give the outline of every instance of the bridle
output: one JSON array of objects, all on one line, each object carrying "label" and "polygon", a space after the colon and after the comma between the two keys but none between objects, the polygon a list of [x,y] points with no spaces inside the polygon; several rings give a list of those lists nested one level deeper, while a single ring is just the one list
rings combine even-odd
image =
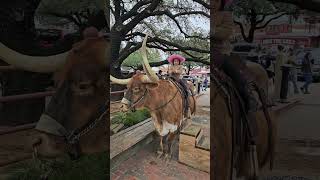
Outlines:
[{"label": "bridle", "polygon": [[103,105],[99,107],[98,113],[94,115],[95,116],[91,120],[81,127],[80,128],[76,128],[72,130],[68,130],[59,122],[49,116],[45,114],[43,114],[41,119],[38,123],[36,127],[37,130],[37,128],[41,130],[44,124],[50,125],[50,128],[45,128],[52,132],[53,133],[48,132],[51,134],[64,137],[66,142],[68,146],[68,152],[70,156],[72,155],[70,151],[73,147],[76,151],[76,157],[70,157],[76,159],[79,157],[80,150],[78,144],[80,140],[80,138],[92,131],[96,126],[97,128],[97,124],[102,121],[103,117],[107,114],[106,108],[106,104]]},{"label": "bridle", "polygon": [[93,129],[95,128],[97,124],[101,121],[106,114],[106,105],[104,105],[100,107],[97,116],[96,114],[97,118],[95,118],[88,122],[83,126],[80,128],[75,129],[70,132],[68,136],[66,136],[66,140],[69,144],[73,145],[79,142],[80,138],[88,133]]},{"label": "bridle", "polygon": [[[143,94],[143,95],[140,96],[135,102],[131,103],[131,101],[124,97],[122,100],[122,103],[129,105],[129,109],[135,109],[135,105],[136,107],[141,101],[145,99],[146,95],[149,95],[149,90],[146,88]],[[149,109],[149,111],[155,111],[163,108],[171,102],[176,96],[179,91],[178,89],[175,94],[174,94],[172,98],[165,103],[161,105],[154,109]]]}]

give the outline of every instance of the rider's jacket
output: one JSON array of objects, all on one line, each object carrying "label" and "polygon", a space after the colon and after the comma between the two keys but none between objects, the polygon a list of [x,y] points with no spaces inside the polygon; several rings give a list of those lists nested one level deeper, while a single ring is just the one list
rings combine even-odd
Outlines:
[{"label": "rider's jacket", "polygon": [[177,79],[181,79],[181,76],[183,72],[183,66],[181,65],[171,65],[170,67],[169,65],[169,69],[168,73],[172,76]]}]

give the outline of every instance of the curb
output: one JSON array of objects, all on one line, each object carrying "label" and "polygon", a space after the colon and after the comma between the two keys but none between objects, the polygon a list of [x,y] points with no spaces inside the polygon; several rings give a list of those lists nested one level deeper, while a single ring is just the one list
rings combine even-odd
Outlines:
[{"label": "curb", "polygon": [[283,104],[280,103],[278,106],[272,108],[273,112],[277,114],[279,114],[292,108],[298,104],[304,99],[302,98],[295,98],[291,99],[289,103]]}]

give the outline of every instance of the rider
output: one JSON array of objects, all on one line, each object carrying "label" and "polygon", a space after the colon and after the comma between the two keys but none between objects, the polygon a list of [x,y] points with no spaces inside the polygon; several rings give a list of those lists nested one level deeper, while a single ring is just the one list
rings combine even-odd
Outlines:
[{"label": "rider", "polygon": [[175,54],[172,54],[168,59],[168,61],[170,64],[168,71],[168,74],[177,82],[181,85],[183,90],[184,90],[184,96],[185,100],[184,107],[184,115],[187,116],[188,112],[189,103],[188,100],[189,90],[188,92],[187,82],[183,79],[182,79],[183,67],[182,63],[186,60],[185,59],[183,56]]},{"label": "rider", "polygon": [[247,114],[247,118],[249,122],[250,126],[255,126],[250,128],[251,130],[256,129],[255,114],[257,110],[257,102],[254,96],[252,91],[250,89],[249,83],[249,79],[241,72],[239,66],[238,68],[237,62],[228,60],[230,56],[231,51],[230,47],[230,41],[229,41],[233,34],[233,17],[231,11],[224,11],[227,5],[226,0],[214,0],[214,5],[213,3],[214,9],[214,21],[212,29],[213,30],[211,35],[212,49],[214,59],[214,63],[215,67],[225,72],[228,76],[232,78],[239,92],[243,98],[245,102]]}]

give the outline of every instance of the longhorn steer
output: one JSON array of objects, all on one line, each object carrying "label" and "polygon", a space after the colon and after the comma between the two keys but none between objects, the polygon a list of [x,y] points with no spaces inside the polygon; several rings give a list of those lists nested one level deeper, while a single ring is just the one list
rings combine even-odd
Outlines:
[{"label": "longhorn steer", "polygon": [[[133,108],[138,109],[146,108],[150,111],[154,125],[157,131],[160,136],[160,146],[161,150],[158,152],[161,157],[165,152],[165,157],[168,158],[171,156],[171,150],[172,142],[175,136],[175,132],[178,130],[182,123],[183,119],[183,96],[180,91],[177,87],[172,81],[168,80],[159,80],[156,74],[152,71],[147,59],[146,52],[146,47],[147,35],[143,42],[142,48],[143,66],[145,71],[147,75],[140,73],[135,74],[132,78],[126,79],[118,79],[111,76],[111,81],[120,84],[127,84],[127,90],[121,102],[122,104],[122,110],[126,111]],[[194,114],[196,105],[194,97],[189,97],[191,114]],[[167,135],[168,144],[168,148],[166,152],[164,151],[163,142],[163,137]]]},{"label": "longhorn steer", "polygon": [[68,52],[63,54],[46,57],[37,57],[27,56],[16,52],[1,44],[0,51],[0,56],[10,64],[23,69],[35,72],[55,72],[59,69],[55,77],[56,86],[56,91],[36,126],[37,134],[33,137],[32,144],[37,151],[39,156],[46,157],[56,157],[68,152],[78,158],[80,154],[99,152],[106,150],[106,135],[107,130],[105,118],[106,90],[106,69],[107,51],[110,43],[100,36],[95,28],[87,28],[84,33],[84,40],[74,44],[73,48]]}]

